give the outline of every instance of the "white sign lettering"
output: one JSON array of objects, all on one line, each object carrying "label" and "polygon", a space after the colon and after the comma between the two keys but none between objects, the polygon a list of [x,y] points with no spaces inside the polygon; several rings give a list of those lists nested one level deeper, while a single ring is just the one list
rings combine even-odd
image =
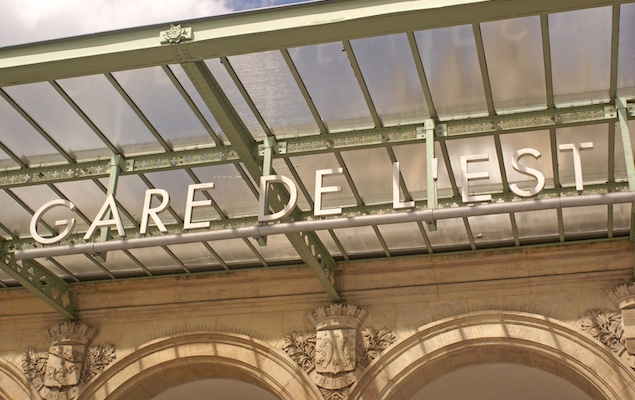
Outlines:
[{"label": "white sign lettering", "polygon": [[[288,216],[296,206],[298,194],[296,185],[291,179],[282,175],[267,175],[261,177],[259,198],[258,221],[262,223],[276,222]],[[65,227],[62,232],[52,237],[42,237],[37,230],[38,223],[46,212],[55,207],[65,207],[72,211],[76,206],[68,200],[58,199],[46,203],[34,213],[29,226],[32,237],[38,242],[44,244],[55,244],[69,237],[77,224],[74,218],[64,219],[55,221],[55,225]],[[165,189],[148,189],[145,193],[139,233],[143,235],[147,234],[150,219],[160,232],[168,232],[159,215],[169,206],[170,196]],[[545,177],[541,172],[520,163],[521,158],[528,156],[538,159],[542,156],[538,150],[531,148],[524,148],[515,152],[511,159],[513,169],[519,173],[535,179],[537,183],[529,190],[521,189],[517,183],[509,183],[510,190],[517,196],[525,198],[534,197],[541,193],[545,185]],[[461,156],[461,194],[463,203],[487,202],[492,200],[491,194],[470,194],[469,185],[472,181],[489,179],[489,172],[469,172],[470,163],[489,162],[489,155],[485,154]],[[343,168],[316,170],[314,216],[319,217],[339,215],[343,212],[341,207],[323,208],[322,196],[343,191],[341,186],[324,186],[324,176],[343,174]],[[112,195],[108,195],[100,210],[84,236],[84,240],[90,240],[96,229],[102,227],[115,227],[120,237],[125,237],[125,232],[116,202]],[[192,222],[192,213],[195,208],[208,207],[213,203],[210,199],[194,200],[196,192],[214,189],[215,183],[210,182],[189,185],[186,200],[183,229],[188,230],[209,228],[210,221]],[[580,151],[594,148],[592,142],[559,144],[559,151],[572,151],[576,190],[583,191],[582,167]],[[400,171],[399,162],[393,163],[392,188],[393,210],[412,210],[415,206],[415,201],[400,201]],[[275,183],[285,185],[290,195],[280,211],[269,213],[270,186]],[[436,180],[437,168],[430,168],[429,172]],[[154,198],[161,200],[157,207],[150,207]],[[277,198],[281,204],[285,199]]]}]

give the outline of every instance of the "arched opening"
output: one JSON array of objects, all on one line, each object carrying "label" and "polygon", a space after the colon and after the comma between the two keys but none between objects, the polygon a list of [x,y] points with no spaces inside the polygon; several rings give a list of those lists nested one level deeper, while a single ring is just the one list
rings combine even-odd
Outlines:
[{"label": "arched opening", "polygon": [[618,399],[635,399],[635,373],[607,348],[595,339],[560,322],[543,316],[517,312],[485,311],[450,318],[428,324],[409,337],[395,344],[370,365],[353,388],[349,399],[409,400],[425,387],[444,377],[471,366],[485,366],[495,364],[512,364],[542,371],[572,384],[593,400]]},{"label": "arched opening", "polygon": [[215,379],[204,379],[180,385],[169,389],[152,398],[151,400],[181,400],[185,399],[192,400],[205,400],[212,399],[235,400],[249,399],[254,400],[278,400],[278,397],[267,391],[255,385],[240,381],[214,378]]},{"label": "arched opening", "polygon": [[6,360],[0,357],[0,399],[15,400],[29,400],[39,398],[39,395],[35,389],[25,377],[22,371]]},{"label": "arched opening", "polygon": [[476,365],[465,367],[445,375],[428,384],[414,394],[409,400],[434,400],[457,399],[484,400],[507,400],[511,398],[515,400],[532,400],[536,399],[547,400],[592,400],[586,393],[568,381],[555,375],[539,369],[517,364],[497,363],[496,364]]},{"label": "arched opening", "polygon": [[177,335],[155,340],[143,346],[105,371],[85,388],[78,400],[148,400],[171,388],[190,383],[207,379],[222,379],[243,382],[256,386],[283,400],[301,399],[318,400],[322,397],[303,370],[282,352],[256,339],[237,334],[217,332],[203,332]]}]

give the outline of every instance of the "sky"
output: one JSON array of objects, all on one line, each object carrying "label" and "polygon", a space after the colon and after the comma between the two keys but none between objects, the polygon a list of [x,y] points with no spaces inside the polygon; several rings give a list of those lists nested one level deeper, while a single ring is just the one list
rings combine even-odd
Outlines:
[{"label": "sky", "polygon": [[79,35],[153,24],[179,21],[230,13],[244,10],[275,6],[284,4],[302,2],[302,0],[0,0],[0,23],[2,34],[0,34],[0,47],[8,46]]}]

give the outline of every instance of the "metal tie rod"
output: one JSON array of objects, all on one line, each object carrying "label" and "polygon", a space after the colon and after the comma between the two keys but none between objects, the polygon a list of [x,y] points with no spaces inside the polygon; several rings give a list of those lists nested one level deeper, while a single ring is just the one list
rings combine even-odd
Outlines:
[{"label": "metal tie rod", "polygon": [[370,215],[281,223],[229,229],[127,239],[103,242],[95,242],[62,246],[20,250],[14,252],[15,259],[29,259],[76,254],[98,254],[103,252],[129,249],[192,243],[236,238],[261,237],[271,235],[365,226],[424,221],[428,222],[437,220],[475,216],[575,207],[627,203],[635,203],[635,192],[616,192],[612,193],[530,200],[462,206],[439,209],[425,209],[425,210],[376,215]]}]

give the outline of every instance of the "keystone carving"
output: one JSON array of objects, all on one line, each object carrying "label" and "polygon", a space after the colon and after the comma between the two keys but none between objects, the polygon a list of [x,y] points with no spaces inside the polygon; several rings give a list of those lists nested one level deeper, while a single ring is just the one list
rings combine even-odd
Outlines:
[{"label": "keystone carving", "polygon": [[90,342],[97,332],[96,328],[83,323],[66,322],[52,326],[46,330],[50,345],[48,351],[39,352],[33,348],[28,348],[22,356],[22,370],[37,389],[42,399],[47,400],[76,400],[84,385],[116,359],[115,348],[113,344],[107,343],[89,346]]},{"label": "keystone carving", "polygon": [[361,322],[367,314],[366,310],[353,305],[332,304],[332,305],[315,309],[306,317],[313,323],[316,332],[293,332],[285,336],[283,349],[311,378],[319,388],[326,400],[342,400],[347,399],[351,387],[356,381],[359,374],[385,349],[396,341],[394,333],[386,329],[378,330],[368,327],[360,331]]}]

